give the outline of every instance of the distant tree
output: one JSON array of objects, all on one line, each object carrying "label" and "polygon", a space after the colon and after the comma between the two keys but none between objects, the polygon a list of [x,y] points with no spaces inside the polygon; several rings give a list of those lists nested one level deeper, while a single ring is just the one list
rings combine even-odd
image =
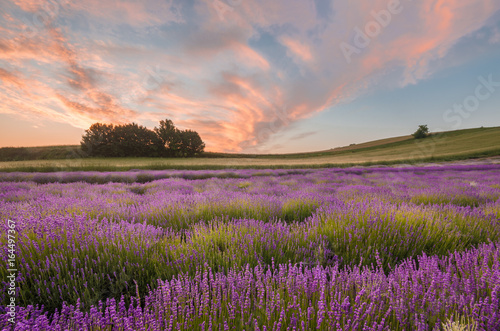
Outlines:
[{"label": "distant tree", "polygon": [[116,148],[118,154],[117,156],[128,157],[126,156],[137,157],[151,157],[160,156],[162,149],[162,143],[155,132],[135,123],[115,126],[113,134],[113,144]]},{"label": "distant tree", "polygon": [[197,132],[190,130],[181,130],[177,129],[172,121],[168,119],[160,121],[160,125],[154,129],[158,137],[161,141],[164,147],[164,156],[193,156],[201,154],[204,150],[205,145]]},{"label": "distant tree", "polygon": [[105,124],[98,123],[92,124],[82,137],[81,145],[81,149],[87,156],[112,157],[126,157],[130,156],[137,157],[181,156],[193,156],[198,155],[203,152],[205,145],[196,131],[186,130],[182,131],[176,128],[171,120],[166,119],[161,121],[159,127],[155,127],[154,130],[150,130],[143,126],[134,123],[114,126]]},{"label": "distant tree", "polygon": [[205,145],[198,133],[192,130],[185,130],[180,132],[180,138],[182,146],[181,151],[184,155],[182,156],[195,156],[200,154],[204,152]]},{"label": "distant tree", "polygon": [[82,138],[81,144],[81,148],[83,152],[89,156],[102,156],[100,157],[109,156],[113,153],[114,147],[112,143],[113,137],[114,126],[110,124],[95,123],[91,125],[89,129],[84,131],[85,133]]},{"label": "distant tree", "polygon": [[171,120],[167,119],[165,120],[161,120],[160,123],[159,127],[155,127],[154,130],[158,137],[161,141],[163,145],[168,147],[170,143],[173,139],[175,135],[177,130],[175,126]]},{"label": "distant tree", "polygon": [[412,134],[415,139],[421,139],[427,137],[429,134],[429,130],[427,125],[419,125],[419,128]]},{"label": "distant tree", "polygon": [[154,130],[158,138],[161,142],[163,147],[162,152],[163,156],[174,156],[176,151],[180,148],[180,142],[179,131],[171,120],[166,119],[160,121],[159,127],[155,127]]},{"label": "distant tree", "polygon": [[183,131],[176,129],[175,133],[166,148],[166,155],[169,156],[185,156],[183,152],[183,145],[181,132]]}]

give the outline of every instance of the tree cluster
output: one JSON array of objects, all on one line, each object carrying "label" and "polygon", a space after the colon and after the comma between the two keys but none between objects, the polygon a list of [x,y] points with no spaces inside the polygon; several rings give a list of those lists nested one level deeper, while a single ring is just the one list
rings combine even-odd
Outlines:
[{"label": "tree cluster", "polygon": [[428,136],[429,134],[429,130],[427,125],[419,125],[419,128],[412,134],[415,139],[422,139]]},{"label": "tree cluster", "polygon": [[195,156],[203,153],[205,145],[197,132],[190,130],[178,130],[170,119],[160,121],[159,127],[155,127],[154,130],[150,130],[145,127],[135,123],[120,125],[105,124],[99,123],[92,124],[82,137],[81,148],[88,156],[107,157],[186,157]]}]

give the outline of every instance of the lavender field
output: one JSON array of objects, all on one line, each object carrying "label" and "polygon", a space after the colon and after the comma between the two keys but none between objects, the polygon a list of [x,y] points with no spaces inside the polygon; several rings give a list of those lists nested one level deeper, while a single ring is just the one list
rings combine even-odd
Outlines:
[{"label": "lavender field", "polygon": [[[159,171],[36,173],[0,173],[1,245],[7,247],[7,220],[15,220],[17,235],[17,297],[16,330],[415,330],[451,330],[453,322],[471,330],[500,330],[500,165],[448,166],[434,167],[319,169],[309,170]],[[0,271],[0,328],[13,328],[7,313],[7,251],[3,249]]]}]

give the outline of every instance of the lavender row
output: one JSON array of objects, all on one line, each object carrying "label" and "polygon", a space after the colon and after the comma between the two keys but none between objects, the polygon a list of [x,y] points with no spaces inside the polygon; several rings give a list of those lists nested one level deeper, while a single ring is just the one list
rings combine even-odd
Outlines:
[{"label": "lavender row", "polygon": [[[289,262],[328,266],[336,264],[342,267],[357,265],[369,266],[378,264],[387,273],[404,260],[424,254],[441,255],[470,248],[489,241],[496,242],[500,241],[500,226],[498,219],[464,207],[400,205],[396,207],[389,203],[367,200],[362,202],[340,202],[320,207],[315,215],[300,223],[220,218],[207,223],[201,222],[182,232],[142,223],[119,222],[100,219],[89,219],[83,216],[63,217],[47,217],[43,219],[18,219],[18,224],[29,223],[33,226],[24,228],[18,242],[18,258],[22,260],[18,279],[21,302],[43,304],[51,312],[66,302],[75,304],[79,299],[85,309],[108,297],[120,298],[124,294],[128,299],[138,291],[142,294],[157,283],[157,279],[168,279],[180,273],[193,274],[197,269],[207,266],[219,272],[240,266],[268,265],[273,260],[281,264]],[[8,284],[4,281],[0,299],[5,303]],[[6,278],[6,269],[0,269],[0,276]],[[2,260],[7,261],[7,254],[2,254]]]},{"label": "lavender row", "polygon": [[394,167],[381,166],[320,169],[241,169],[237,170],[233,169],[221,170],[138,170],[107,172],[89,171],[59,172],[50,172],[46,173],[36,172],[0,172],[0,182],[17,182],[30,181],[42,184],[49,183],[67,183],[82,182],[103,184],[112,182],[123,183],[144,183],[167,178],[179,178],[192,180],[212,178],[242,178],[242,179],[265,176],[276,177],[291,175],[303,175],[312,173],[349,175],[353,174],[358,175],[378,173],[386,173],[392,176],[408,173],[417,173],[422,174],[455,171],[465,172],[470,171],[483,171],[496,170],[500,169],[500,165],[496,164],[480,165],[437,165],[418,166],[402,165]]},{"label": "lavender row", "polygon": [[452,205],[460,207],[471,207],[486,214],[500,215],[498,204],[500,195],[500,169],[459,171],[451,170],[428,171],[423,168],[417,171],[397,173],[388,171],[356,174],[344,172],[320,170],[300,174],[277,176],[258,176],[247,179],[235,178],[226,179],[216,178],[193,180],[174,178],[158,180],[145,184],[112,183],[97,185],[82,183],[63,184],[57,183],[40,185],[30,182],[14,183],[0,182],[0,215],[1,219],[14,218],[41,218],[51,216],[83,215],[89,218],[103,218],[147,223],[168,228],[185,229],[201,220],[209,221],[214,218],[226,216],[230,218],[250,218],[265,220],[278,218],[287,221],[302,221],[313,214],[318,207],[331,205],[343,201],[374,199],[394,204],[435,205]]},{"label": "lavender row", "polygon": [[[89,310],[82,310],[79,305],[65,305],[53,315],[49,315],[42,307],[29,306],[18,310],[20,318],[15,330],[60,330],[67,329],[90,330],[307,330],[315,329],[326,330],[431,330],[442,327],[447,320],[461,317],[470,326],[474,326],[481,330],[498,330],[500,326],[500,251],[497,244],[483,244],[479,248],[453,254],[443,258],[422,256],[415,260],[405,261],[386,275],[379,266],[374,268],[362,268],[355,266],[343,270],[336,267],[310,267],[294,264],[234,268],[225,273],[213,271],[209,268],[198,269],[193,277],[181,273],[170,280],[158,280],[158,287],[141,298],[135,297],[129,305],[123,298],[119,300],[109,299],[94,306]],[[6,316],[2,314],[0,326],[7,326]]]},{"label": "lavender row", "polygon": [[[275,171],[273,175],[256,171],[237,171],[243,178],[212,178],[210,172],[193,173],[197,180],[182,178],[165,178],[146,183],[124,183],[90,184],[85,182],[40,184],[35,182],[0,182],[0,217],[5,228],[7,219],[15,219],[18,233],[18,258],[21,262],[18,281],[21,306],[44,305],[43,314],[49,316],[64,305],[79,305],[81,312],[88,312],[91,306],[112,299],[129,304],[137,296],[143,298],[162,281],[174,279],[180,275],[194,278],[198,270],[209,270],[226,275],[241,268],[295,263],[311,266],[350,268],[354,266],[376,268],[385,275],[393,273],[403,261],[415,260],[424,255],[444,256],[476,247],[484,243],[500,241],[500,169],[474,167],[444,168],[411,168],[396,172],[392,169]],[[3,305],[6,301],[6,282],[2,280],[0,300]],[[6,270],[2,262],[0,277],[6,280]],[[0,257],[4,262],[7,257],[3,249]],[[2,246],[6,239],[2,230]]]}]

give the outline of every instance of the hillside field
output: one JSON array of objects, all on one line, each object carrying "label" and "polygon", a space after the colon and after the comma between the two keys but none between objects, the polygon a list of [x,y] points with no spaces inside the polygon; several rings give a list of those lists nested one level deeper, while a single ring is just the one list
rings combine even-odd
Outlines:
[{"label": "hillside field", "polygon": [[[283,154],[265,154],[255,155],[247,154],[205,153],[203,157],[187,158],[82,158],[77,146],[65,146],[32,148],[37,152],[30,153],[30,148],[21,149],[25,158],[39,157],[35,160],[23,160],[20,153],[17,158],[15,150],[9,149],[9,157],[1,157],[7,153],[0,150],[0,159],[21,159],[17,161],[6,161],[0,162],[0,171],[72,171],[85,170],[104,171],[138,169],[211,169],[234,168],[300,168],[401,163],[413,163],[429,161],[447,161],[500,155],[500,127],[493,127],[453,131],[435,134],[423,139],[417,140],[409,136],[391,138],[324,151],[307,153]],[[75,158],[43,159],[51,155],[65,156]]]}]

